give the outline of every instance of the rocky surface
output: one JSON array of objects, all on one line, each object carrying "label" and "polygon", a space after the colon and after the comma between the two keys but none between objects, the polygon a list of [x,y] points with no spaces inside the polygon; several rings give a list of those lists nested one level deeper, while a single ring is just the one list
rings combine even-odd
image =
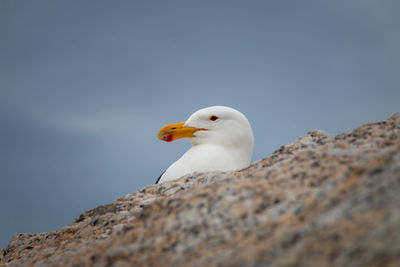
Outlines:
[{"label": "rocky surface", "polygon": [[0,265],[15,266],[210,266],[400,266],[400,112],[383,121],[364,125],[351,132],[334,135],[314,130],[291,144],[281,147],[270,156],[253,164],[249,168],[234,172],[200,174],[181,178],[172,182],[149,186],[138,192],[124,196],[111,203],[85,212],[69,225],[57,231],[37,234],[21,234],[14,237],[6,248],[0,250]]}]

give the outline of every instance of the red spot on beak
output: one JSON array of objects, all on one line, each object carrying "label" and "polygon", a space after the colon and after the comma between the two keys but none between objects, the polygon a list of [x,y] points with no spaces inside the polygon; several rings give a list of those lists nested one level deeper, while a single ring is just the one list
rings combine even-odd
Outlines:
[{"label": "red spot on beak", "polygon": [[171,134],[167,134],[163,136],[163,140],[167,142],[169,142],[173,141],[173,135]]}]

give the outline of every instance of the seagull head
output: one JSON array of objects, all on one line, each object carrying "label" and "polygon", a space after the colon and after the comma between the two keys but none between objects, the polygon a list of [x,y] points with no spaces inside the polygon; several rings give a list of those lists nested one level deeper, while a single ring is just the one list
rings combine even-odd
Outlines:
[{"label": "seagull head", "polygon": [[233,148],[237,147],[242,149],[244,148],[252,152],[254,139],[252,129],[246,117],[240,112],[232,108],[223,106],[213,106],[198,110],[194,113],[184,122],[166,125],[158,131],[158,139],[169,142],[182,138],[187,138],[191,141],[193,145],[210,144],[229,147]]}]

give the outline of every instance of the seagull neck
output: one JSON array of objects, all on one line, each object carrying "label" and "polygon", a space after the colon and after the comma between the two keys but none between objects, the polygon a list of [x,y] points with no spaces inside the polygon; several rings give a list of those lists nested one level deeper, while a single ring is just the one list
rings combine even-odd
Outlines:
[{"label": "seagull neck", "polygon": [[204,150],[209,151],[222,150],[234,152],[235,150],[235,148],[221,145],[220,144],[206,143],[194,143],[196,144],[192,144],[192,146],[190,149],[190,150],[195,151],[202,151]]}]

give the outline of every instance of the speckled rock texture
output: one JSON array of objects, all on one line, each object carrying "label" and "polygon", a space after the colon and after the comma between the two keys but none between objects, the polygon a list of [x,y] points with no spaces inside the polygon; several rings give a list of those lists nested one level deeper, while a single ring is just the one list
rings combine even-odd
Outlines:
[{"label": "speckled rock texture", "polygon": [[249,168],[234,172],[199,174],[185,177],[172,182],[148,186],[141,191],[124,196],[111,203],[85,212],[69,225],[57,231],[37,234],[21,234],[14,237],[6,248],[0,250],[0,263],[9,266],[400,266],[400,113],[396,113],[385,121],[366,124],[352,131],[336,135],[318,131],[310,132],[293,143],[279,148],[270,156],[253,164]]}]

